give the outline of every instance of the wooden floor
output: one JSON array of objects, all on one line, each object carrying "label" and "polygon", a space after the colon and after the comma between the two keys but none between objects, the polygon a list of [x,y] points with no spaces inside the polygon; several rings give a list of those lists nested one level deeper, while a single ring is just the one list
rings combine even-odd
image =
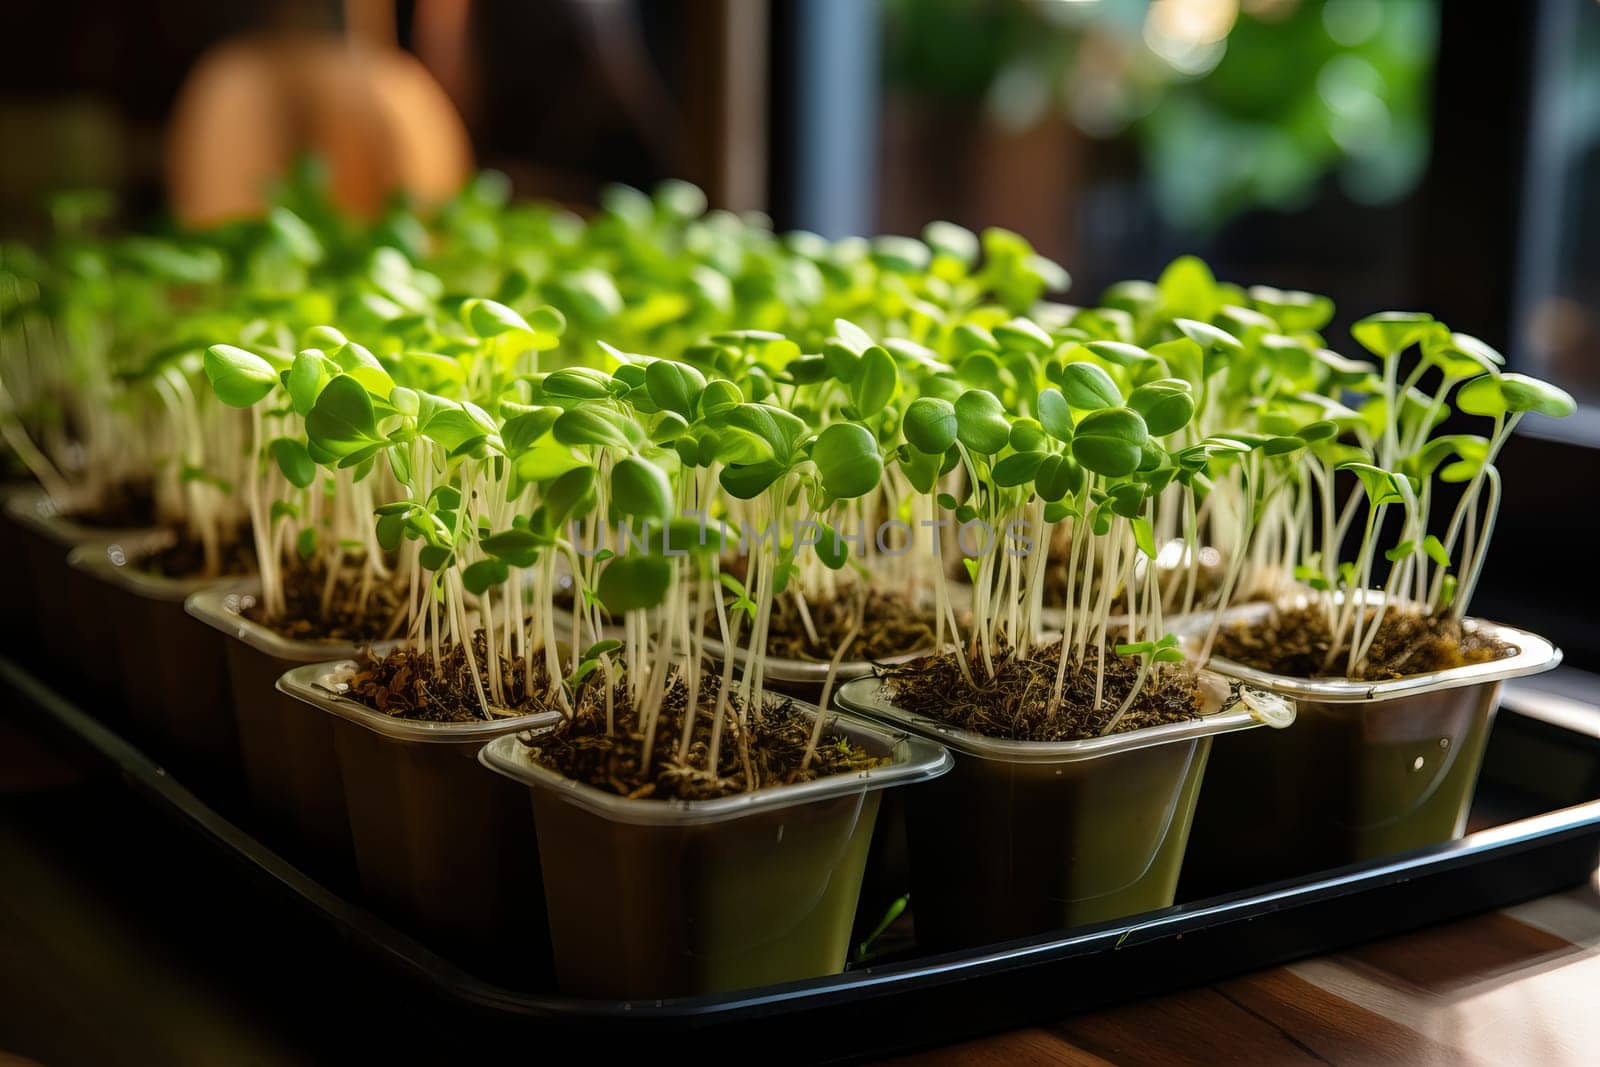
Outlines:
[{"label": "wooden floor", "polygon": [[[1600,882],[1513,908],[1164,997],[993,1036],[907,1058],[936,1063],[1257,1064],[1337,1063],[1600,1065]],[[125,884],[107,887],[106,858],[88,872],[79,868],[81,849],[61,848],[56,827],[48,835],[0,820],[0,1067],[35,1061],[61,1067],[82,1063],[301,1063],[340,1058],[337,1050],[362,1031],[347,1029],[351,979],[329,963],[301,979],[297,1011],[285,1012],[276,989],[235,988],[259,946],[222,928],[181,945],[193,922],[157,934],[132,885],[151,874],[119,858],[111,869]],[[75,777],[0,723],[0,793],[44,795]],[[161,892],[197,914],[207,905],[206,886],[175,886]],[[378,990],[360,1011],[380,1010],[386,1001]],[[292,938],[294,934],[253,931],[257,939]]]}]

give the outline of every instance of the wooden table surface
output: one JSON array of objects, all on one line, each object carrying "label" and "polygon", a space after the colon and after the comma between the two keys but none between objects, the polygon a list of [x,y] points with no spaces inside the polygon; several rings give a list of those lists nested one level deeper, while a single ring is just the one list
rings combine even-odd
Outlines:
[{"label": "wooden table surface", "polygon": [[[920,1053],[915,1059],[940,1063],[1211,1063],[1600,1064],[1600,879],[1586,886],[1507,909],[1207,986]],[[193,910],[206,907],[207,885],[174,886],[132,896],[101,886],[107,865],[131,884],[149,876],[136,865],[144,845],[105,841],[99,868],[84,869],[82,852],[61,841],[63,827],[39,822],[54,787],[72,784],[74,776],[0,721],[0,1061],[68,1067],[81,1063],[298,1063],[335,1057],[355,1035],[389,1034],[415,1059],[429,1043],[398,1024],[337,1026],[385,1001],[377,990],[357,1009],[347,974],[333,961],[315,960],[288,1000],[275,982],[236,988],[261,948],[250,938],[290,936],[221,927],[178,946],[172,929],[163,934],[145,896]],[[82,830],[116,832],[116,813],[106,812],[104,828],[91,821]],[[68,813],[61,820],[72,834],[82,821]]]},{"label": "wooden table surface", "polygon": [[1509,908],[1195,989],[981,1039],[905,1059],[944,1064],[1211,1064],[1221,1062],[1264,1064],[1336,1063],[1600,1065],[1600,878],[1584,887]]}]

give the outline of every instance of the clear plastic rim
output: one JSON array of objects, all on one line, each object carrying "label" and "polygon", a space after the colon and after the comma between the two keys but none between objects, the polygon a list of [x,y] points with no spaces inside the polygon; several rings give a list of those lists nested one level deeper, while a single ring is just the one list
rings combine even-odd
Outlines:
[{"label": "clear plastic rim", "polygon": [[1078,762],[1170,743],[1184,742],[1261,726],[1287,727],[1293,724],[1296,706],[1284,696],[1255,688],[1205,670],[1197,672],[1217,709],[1190,720],[1075,741],[1045,742],[993,738],[900,708],[889,696],[886,681],[880,677],[860,678],[847,683],[838,690],[835,700],[846,709],[938,741],[968,756],[1011,763],[1048,764]]},{"label": "clear plastic rim", "polygon": [[240,576],[173,578],[144,571],[133,565],[137,559],[171,543],[174,538],[170,532],[157,530],[134,533],[126,536],[104,537],[87,540],[71,550],[67,558],[68,565],[98,578],[145,599],[174,602],[183,601],[197,591],[238,581]]},{"label": "clear plastic rim", "polygon": [[563,717],[557,710],[491,720],[460,723],[421,722],[384,715],[340,694],[357,667],[356,661],[346,659],[305,664],[290,670],[277,679],[276,688],[283,693],[378,734],[396,740],[421,743],[458,744],[487,741],[503,734],[552,726]]},{"label": "clear plastic rim", "polygon": [[[1213,655],[1206,668],[1228,677],[1300,700],[1334,703],[1378,701],[1472,685],[1498,682],[1550,670],[1561,662],[1562,652],[1548,640],[1530,632],[1484,619],[1466,618],[1462,623],[1518,649],[1515,655],[1503,659],[1384,681],[1366,681],[1341,678],[1309,679],[1263,671]],[[1216,613],[1204,612],[1173,620],[1173,628],[1192,648],[1209,627]],[[1270,602],[1260,601],[1227,608],[1222,614],[1224,624],[1259,617],[1274,608]]]},{"label": "clear plastic rim", "polygon": [[260,579],[250,578],[209,585],[187,597],[184,606],[187,613],[214,628],[269,656],[283,660],[311,662],[353,659],[366,648],[382,652],[397,646],[401,640],[376,641],[365,644],[345,641],[326,641],[286,638],[268,627],[245,617],[241,611],[245,601],[260,595]]},{"label": "clear plastic rim", "polygon": [[[710,800],[631,799],[602,791],[537,765],[523,756],[519,738],[508,734],[489,743],[479,752],[479,762],[493,771],[611,821],[633,825],[665,827],[704,825],[932,779],[949,771],[954,761],[944,746],[932,740],[835,710],[833,723],[841,733],[875,753],[891,757],[892,763],[851,774],[842,774],[791,785],[778,786]],[[795,707],[810,718],[820,713],[814,704],[794,700]]]},{"label": "clear plastic rim", "polygon": [[141,527],[121,528],[103,528],[84,526],[62,517],[55,501],[41,487],[15,489],[4,498],[5,512],[18,522],[58,543],[74,545],[96,540],[113,540],[157,532],[152,528]]}]

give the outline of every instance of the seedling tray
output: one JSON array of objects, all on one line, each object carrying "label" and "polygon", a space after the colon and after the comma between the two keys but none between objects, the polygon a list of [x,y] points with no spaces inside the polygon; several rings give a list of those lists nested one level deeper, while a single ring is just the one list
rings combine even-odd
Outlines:
[{"label": "seedling tray", "polygon": [[324,923],[329,937],[356,945],[386,981],[396,975],[428,993],[437,1010],[460,1015],[462,1040],[506,1038],[542,1029],[573,1028],[603,1034],[609,1050],[716,1027],[737,1040],[766,1030],[763,1058],[857,1056],[937,1043],[1196,984],[1523,900],[1585,882],[1600,864],[1600,709],[1510,685],[1489,741],[1468,835],[1456,842],[1275,884],[1251,887],[1127,919],[945,955],[918,955],[913,949],[833,977],[715,996],[656,1001],[581,1000],[514,988],[470,973],[294,867],[253,837],[250,826],[222,815],[133,746],[13,662],[0,657],[0,680],[11,714],[69,742],[118,771],[130,790],[194,831],[198,841],[222,851],[304,923]]}]

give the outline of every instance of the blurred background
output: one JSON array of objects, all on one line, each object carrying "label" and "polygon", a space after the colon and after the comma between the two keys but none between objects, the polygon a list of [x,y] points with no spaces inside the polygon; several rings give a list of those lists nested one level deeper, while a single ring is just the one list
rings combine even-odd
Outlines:
[{"label": "blurred background", "polygon": [[[125,223],[207,222],[251,210],[268,178],[309,147],[328,163],[337,195],[353,210],[375,210],[397,186],[424,201],[444,198],[473,166],[503,170],[518,196],[556,199],[583,211],[604,184],[684,177],[705,187],[714,206],[768,213],[779,229],[916,234],[929,219],[1015,228],[1074,274],[1069,300],[1089,303],[1113,280],[1153,276],[1178,252],[1200,253],[1223,279],[1326,292],[1341,309],[1330,335],[1337,349],[1351,320],[1381,308],[1420,307],[1506,351],[1514,368],[1555,380],[1588,404],[1600,403],[1600,3],[1590,0],[1479,4],[1418,0],[341,0],[6,0],[0,29],[0,235],[27,238],[48,231],[51,191],[89,187],[113,190]],[[1553,533],[1581,546],[1593,539],[1600,407],[1558,424],[1530,424],[1506,460],[1511,499],[1480,605],[1491,616],[1547,571]],[[1595,662],[1595,626],[1572,616],[1545,623],[1554,634],[1573,633]],[[84,198],[56,199],[54,212],[83,210]]]}]

